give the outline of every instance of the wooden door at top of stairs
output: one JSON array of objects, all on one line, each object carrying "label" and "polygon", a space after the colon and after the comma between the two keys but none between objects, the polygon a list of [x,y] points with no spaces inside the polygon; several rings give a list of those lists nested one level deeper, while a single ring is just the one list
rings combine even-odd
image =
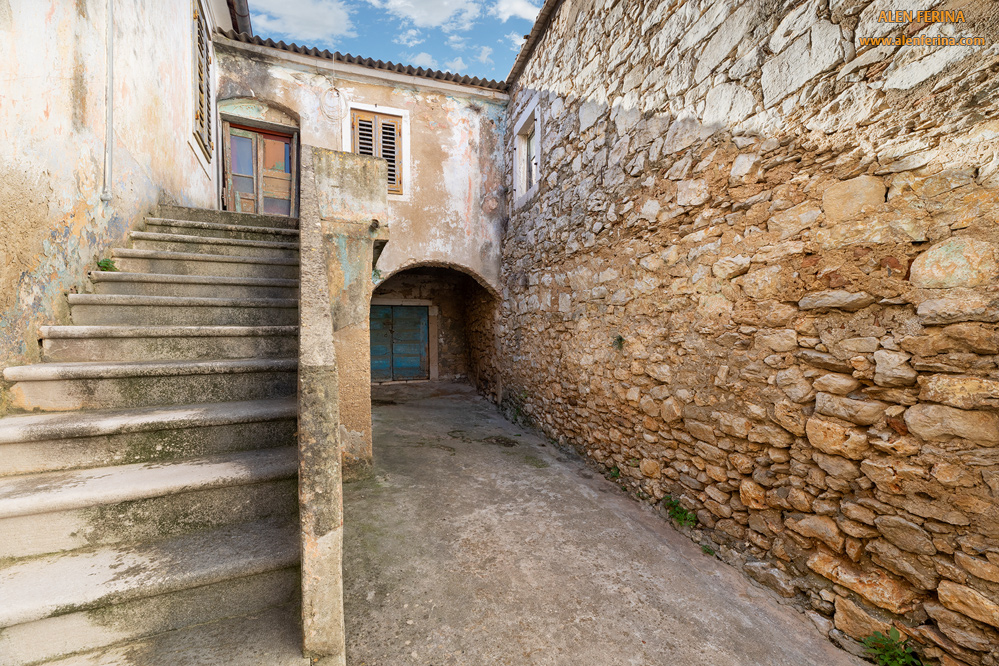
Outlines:
[{"label": "wooden door at top of stairs", "polygon": [[375,382],[429,379],[429,308],[424,306],[372,305],[370,319],[371,379]]},{"label": "wooden door at top of stairs", "polygon": [[296,172],[296,149],[294,137],[232,124],[224,121],[226,207],[233,212],[286,215],[295,216]]}]

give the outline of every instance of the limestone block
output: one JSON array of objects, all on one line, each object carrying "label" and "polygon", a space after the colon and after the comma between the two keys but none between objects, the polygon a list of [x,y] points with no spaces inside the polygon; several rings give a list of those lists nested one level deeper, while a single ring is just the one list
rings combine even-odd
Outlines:
[{"label": "limestone block", "polygon": [[857,640],[861,640],[876,632],[888,633],[889,623],[876,617],[859,605],[844,597],[837,597],[835,601],[835,610],[834,623],[837,629]]},{"label": "limestone block", "polygon": [[948,580],[942,580],[937,589],[938,596],[942,604],[948,608],[995,627],[999,627],[999,606],[981,593],[967,586],[958,584]]},{"label": "limestone block", "polygon": [[703,119],[704,125],[716,131],[740,122],[751,115],[755,109],[756,101],[751,92],[740,85],[733,83],[726,83],[712,87],[707,94]]},{"label": "limestone block", "polygon": [[820,392],[816,396],[816,412],[823,415],[836,417],[855,424],[865,426],[872,425],[882,418],[887,405],[881,402],[866,400],[857,400]]},{"label": "limestone block", "polygon": [[779,212],[768,220],[767,225],[769,231],[778,233],[781,239],[786,239],[796,236],[804,230],[813,227],[822,213],[818,205],[811,201],[806,201],[787,210]]},{"label": "limestone block", "polygon": [[[751,180],[746,178],[752,174],[759,161],[759,155],[755,153],[744,154],[737,155],[734,161],[729,176],[729,186],[737,186]],[[754,177],[751,182],[756,182]]]},{"label": "limestone block", "polygon": [[696,83],[700,83],[720,64],[725,60],[735,47],[739,45],[752,26],[752,22],[758,9],[756,1],[746,3],[726,19],[716,31],[699,56],[695,70],[694,77]]},{"label": "limestone block", "polygon": [[824,453],[840,456],[854,460],[862,460],[870,449],[866,433],[856,428],[849,427],[813,416],[806,423],[806,434],[810,444]]},{"label": "limestone block", "polygon": [[663,154],[668,155],[685,150],[695,143],[704,139],[711,135],[712,131],[694,119],[687,117],[675,120],[669,127],[663,147]]},{"label": "limestone block", "polygon": [[740,483],[739,491],[741,502],[746,506],[752,509],[763,510],[768,508],[765,498],[766,492],[764,488],[755,482],[749,479],[743,479]]},{"label": "limestone block", "polygon": [[776,352],[785,352],[792,351],[798,348],[797,333],[792,329],[784,329],[768,334],[757,335],[756,342],[760,345]]},{"label": "limestone block", "polygon": [[904,418],[907,427],[911,433],[927,441],[947,441],[957,437],[977,442],[995,445],[999,444],[999,414],[982,411],[969,411],[941,405],[920,403],[906,410]]},{"label": "limestone block", "polygon": [[939,575],[933,566],[918,556],[905,552],[884,539],[876,539],[865,544],[864,550],[869,553],[874,563],[904,578],[918,588],[925,590],[934,590],[939,582]]},{"label": "limestone block", "polygon": [[812,25],[808,32],[799,36],[780,54],[764,63],[762,70],[762,83],[765,107],[771,107],[806,84],[818,75],[853,55],[853,45],[843,39],[839,27],[827,21],[818,21]]},{"label": "limestone block", "polygon": [[972,650],[987,651],[999,642],[999,634],[993,631],[964,615],[950,610],[935,601],[926,601],[923,606],[927,613],[937,624],[942,633],[948,638],[961,646]]},{"label": "limestone block", "polygon": [[788,448],[793,444],[794,438],[789,432],[782,428],[771,425],[754,424],[747,437],[751,442],[758,443],[765,443],[780,448]]},{"label": "limestone block", "polygon": [[897,614],[906,613],[914,607],[917,596],[909,586],[893,577],[877,569],[867,570],[856,566],[850,561],[827,552],[817,551],[807,561],[807,566],[816,573],[855,592],[875,605]]},{"label": "limestone block", "polygon": [[986,560],[968,555],[958,550],[955,554],[955,563],[967,571],[974,576],[995,583],[999,583],[999,565],[994,564]]},{"label": "limestone block", "polygon": [[891,516],[887,515],[878,517],[875,521],[875,525],[884,537],[896,546],[906,551],[918,554],[929,555],[934,555],[937,551],[929,534],[917,524],[898,516]]},{"label": "limestone block", "polygon": [[709,200],[710,195],[707,183],[704,179],[696,179],[692,180],[685,180],[678,183],[677,190],[677,203],[682,206],[694,206],[702,204]]},{"label": "limestone block", "polygon": [[777,385],[793,402],[801,404],[812,400],[815,394],[811,384],[805,377],[801,369],[797,366],[793,366],[780,371],[776,375],[775,380]]},{"label": "limestone block", "polygon": [[886,187],[882,178],[875,176],[864,175],[852,179],[840,182],[827,188],[823,193],[822,209],[830,223],[837,223],[858,218],[863,214],[865,208],[871,209],[885,203]]},{"label": "limestone block", "polygon": [[837,552],[842,552],[844,545],[844,537],[834,519],[827,516],[811,515],[798,515],[789,516],[785,521],[786,526],[790,529],[805,537],[818,539]]},{"label": "limestone block", "polygon": [[639,469],[644,476],[654,479],[658,479],[661,478],[661,464],[657,461],[650,459],[642,459],[639,465]]},{"label": "limestone block", "polygon": [[809,30],[818,20],[818,12],[820,3],[815,0],[809,0],[785,16],[778,25],[772,34],[768,45],[771,51],[776,54],[780,52],[800,35]]},{"label": "limestone block", "polygon": [[792,598],[797,594],[797,589],[789,575],[772,565],[765,562],[747,562],[743,567],[744,571],[755,580],[765,586],[776,591],[782,596],[788,598]]},{"label": "limestone block", "polygon": [[952,238],[934,245],[914,260],[910,270],[910,280],[914,286],[921,288],[937,288],[974,287],[988,284],[999,278],[999,253],[995,244],[968,238]]},{"label": "limestone block", "polygon": [[813,382],[813,386],[816,390],[837,395],[845,395],[859,388],[862,384],[851,376],[837,373],[831,373],[820,376]]},{"label": "limestone block", "polygon": [[855,479],[861,476],[860,468],[854,463],[839,455],[830,455],[814,452],[811,457],[821,469],[829,475],[841,479],[850,480]]},{"label": "limestone block", "polygon": [[712,267],[712,272],[714,276],[720,279],[730,279],[744,274],[748,272],[751,261],[750,257],[743,255],[737,255],[719,259]]},{"label": "limestone block", "polygon": [[829,290],[806,295],[797,303],[801,309],[840,309],[851,312],[859,310],[874,303],[875,299],[865,292],[850,292],[843,290]]},{"label": "limestone block", "polygon": [[925,325],[942,324],[949,324],[961,322],[999,322],[999,298],[990,298],[984,294],[972,293],[962,294],[924,301],[917,306],[917,314],[921,323]]},{"label": "limestone block", "polygon": [[967,410],[999,407],[999,381],[979,377],[937,374],[920,378],[920,400],[942,403],[954,407]]},{"label": "limestone block", "polygon": [[[913,49],[906,49],[900,52],[902,56],[896,59],[884,74],[884,88],[889,89],[909,90],[937,75],[951,65],[982,49],[980,45],[953,45],[946,48],[931,49],[921,58],[914,57],[921,50]],[[954,36],[945,32],[953,32],[952,26],[943,27],[938,24],[931,27],[921,34],[927,37]]]},{"label": "limestone block", "polygon": [[874,380],[879,386],[895,387],[908,386],[915,384],[918,373],[907,363],[911,357],[907,353],[895,351],[880,350],[873,353],[876,365]]},{"label": "limestone block", "polygon": [[674,397],[670,397],[663,401],[660,414],[661,418],[668,423],[672,423],[680,420],[682,413],[682,406],[678,400]]}]

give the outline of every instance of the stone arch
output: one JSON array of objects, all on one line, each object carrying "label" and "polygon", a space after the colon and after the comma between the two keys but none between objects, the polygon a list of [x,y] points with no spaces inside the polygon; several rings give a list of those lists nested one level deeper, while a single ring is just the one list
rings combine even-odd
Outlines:
[{"label": "stone arch", "polygon": [[438,260],[423,260],[405,264],[392,269],[389,273],[385,274],[372,291],[372,294],[389,279],[401,273],[418,268],[436,268],[447,269],[461,273],[471,278],[493,298],[500,299],[500,291],[475,270],[461,264]]},{"label": "stone arch", "polygon": [[[467,380],[488,395],[498,391],[498,374],[496,370],[497,346],[496,330],[501,301],[499,293],[481,275],[465,266],[449,262],[430,260],[411,263],[393,270],[374,287],[371,298],[372,306],[423,306],[428,308],[429,346],[430,379],[453,380]],[[390,316],[382,308],[382,316]]]}]

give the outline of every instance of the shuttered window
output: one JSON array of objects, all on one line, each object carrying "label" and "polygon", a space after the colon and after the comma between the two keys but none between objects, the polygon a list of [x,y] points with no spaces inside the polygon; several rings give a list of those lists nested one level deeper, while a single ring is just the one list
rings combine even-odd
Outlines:
[{"label": "shuttered window", "polygon": [[352,148],[356,154],[367,155],[384,158],[388,164],[388,192],[392,194],[402,194],[402,118],[358,110],[351,110]]},{"label": "shuttered window", "polygon": [[210,51],[210,42],[207,21],[202,11],[198,0],[194,0],[193,7],[193,36],[194,50],[193,54],[194,68],[194,134],[209,160],[213,154],[211,76],[210,67],[212,63]]}]

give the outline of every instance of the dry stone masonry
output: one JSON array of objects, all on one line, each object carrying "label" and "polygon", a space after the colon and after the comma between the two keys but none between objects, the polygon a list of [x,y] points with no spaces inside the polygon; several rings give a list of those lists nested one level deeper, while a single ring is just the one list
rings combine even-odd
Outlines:
[{"label": "dry stone masonry", "polygon": [[[538,194],[512,210],[504,248],[504,290],[494,345],[479,346],[475,375],[482,386],[555,438],[619,473],[622,486],[651,503],[670,495],[699,518],[691,534],[807,612],[834,641],[856,652],[863,637],[896,625],[930,662],[953,666],[999,666],[999,40],[999,9],[987,0],[808,0],[800,3],[769,0],[563,1],[512,90],[508,152],[514,155],[513,125],[536,99],[540,108],[541,164]],[[981,36],[985,46],[865,46],[866,37]],[[880,23],[881,10],[961,9],[964,23]],[[506,174],[512,188],[515,160]]]}]

